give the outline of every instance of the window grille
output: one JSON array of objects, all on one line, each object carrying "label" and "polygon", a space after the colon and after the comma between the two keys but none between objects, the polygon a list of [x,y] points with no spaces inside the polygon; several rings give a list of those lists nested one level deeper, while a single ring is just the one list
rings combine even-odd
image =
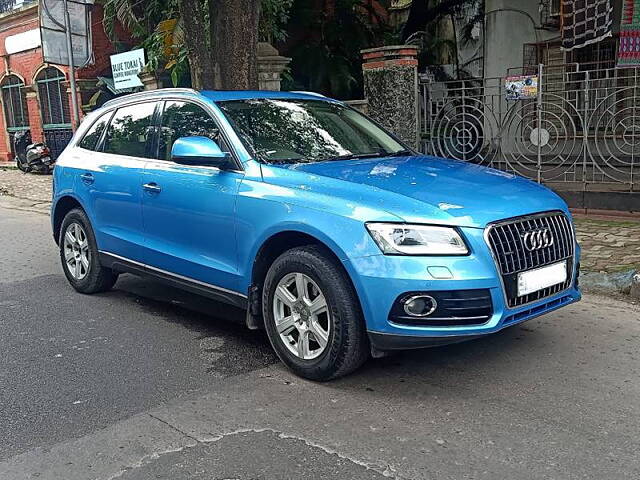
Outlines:
[{"label": "window grille", "polygon": [[67,128],[71,127],[69,97],[64,86],[65,78],[62,72],[57,69],[52,67],[48,67],[40,72],[36,78],[36,82],[38,86],[39,99],[43,122],[44,129]]},{"label": "window grille", "polygon": [[539,5],[540,17],[540,23],[543,28],[556,30],[560,28],[561,6],[561,0],[541,0]]},{"label": "window grille", "polygon": [[2,91],[2,99],[4,106],[6,125],[9,132],[13,131],[27,129],[29,126],[28,112],[26,104],[26,96],[24,88],[24,84],[20,78],[14,75],[8,75],[2,81],[0,86]]}]

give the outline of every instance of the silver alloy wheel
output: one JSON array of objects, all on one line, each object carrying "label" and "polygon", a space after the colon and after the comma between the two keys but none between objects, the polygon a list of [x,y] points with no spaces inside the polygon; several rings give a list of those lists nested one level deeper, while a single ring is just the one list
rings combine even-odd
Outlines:
[{"label": "silver alloy wheel", "polygon": [[87,276],[90,266],[90,257],[88,241],[86,233],[83,227],[78,223],[74,223],[69,224],[65,232],[63,244],[64,252],[64,257],[68,271],[75,280],[82,280]]},{"label": "silver alloy wheel", "polygon": [[275,322],[275,326],[281,340],[291,353],[304,360],[311,360],[316,358],[324,352],[329,342],[331,330],[331,319],[325,296],[317,285],[311,278],[304,274],[296,272],[287,275],[281,279],[276,288],[272,305]]}]

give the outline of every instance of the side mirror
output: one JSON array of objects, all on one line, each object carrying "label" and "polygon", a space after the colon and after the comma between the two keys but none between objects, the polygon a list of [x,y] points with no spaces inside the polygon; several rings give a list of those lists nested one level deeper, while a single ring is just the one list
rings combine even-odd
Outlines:
[{"label": "side mirror", "polygon": [[230,166],[230,155],[222,151],[219,145],[213,140],[207,137],[201,136],[192,136],[188,137],[181,137],[174,142],[171,153],[171,159],[176,163],[184,165],[201,166],[209,166],[216,167],[222,170]]}]

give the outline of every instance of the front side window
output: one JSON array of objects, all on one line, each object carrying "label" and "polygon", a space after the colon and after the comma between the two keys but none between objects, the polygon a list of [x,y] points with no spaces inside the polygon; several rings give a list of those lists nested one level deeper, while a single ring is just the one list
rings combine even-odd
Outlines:
[{"label": "front side window", "polygon": [[90,128],[78,144],[79,147],[89,150],[96,150],[98,142],[102,134],[108,123],[111,116],[112,112],[109,112],[102,115]]},{"label": "front side window", "polygon": [[354,110],[337,103],[319,100],[261,99],[222,101],[218,104],[228,118],[247,147],[259,160],[270,163],[310,163],[323,161],[370,157],[407,153],[407,149],[392,137],[361,114]]},{"label": "front side window", "polygon": [[150,103],[135,104],[118,109],[112,119],[107,131],[104,142],[103,151],[109,153],[144,158],[149,157],[148,153],[147,145],[153,133],[153,116],[156,105],[155,101]]},{"label": "front side window", "polygon": [[[167,101],[165,105],[162,118],[159,142],[159,159],[166,160],[170,160],[171,156],[171,150],[175,141],[179,138],[190,136],[203,136],[208,137],[220,144],[220,131],[214,119],[201,107],[193,103],[177,101]],[[219,145],[223,151],[228,151],[227,145]]]}]

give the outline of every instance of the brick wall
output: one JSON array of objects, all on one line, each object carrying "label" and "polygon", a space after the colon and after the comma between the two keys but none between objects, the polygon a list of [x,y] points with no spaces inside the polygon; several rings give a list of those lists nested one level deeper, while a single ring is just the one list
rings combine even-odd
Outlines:
[{"label": "brick wall", "polygon": [[[0,81],[6,74],[14,74],[20,77],[24,81],[27,100],[27,107],[31,133],[33,141],[42,141],[44,137],[36,82],[35,78],[40,70],[50,65],[43,63],[42,48],[37,48],[9,55],[6,53],[5,42],[7,37],[38,28],[38,12],[37,3],[0,16],[0,55],[3,59],[0,63]],[[114,47],[105,34],[102,25],[103,11],[101,6],[95,5],[92,13],[94,64],[77,71],[77,77],[80,81],[77,89],[88,88],[87,92],[78,92],[79,105],[82,105],[82,97],[88,98],[92,92],[91,88],[95,84],[94,79],[100,75],[111,75],[109,56],[115,52]],[[13,157],[9,143],[9,133],[7,133],[4,104],[0,116],[0,162],[12,161]],[[70,91],[68,77],[69,68],[65,66],[55,65],[64,75],[68,80],[63,85],[69,97],[69,105],[71,105]]]}]

